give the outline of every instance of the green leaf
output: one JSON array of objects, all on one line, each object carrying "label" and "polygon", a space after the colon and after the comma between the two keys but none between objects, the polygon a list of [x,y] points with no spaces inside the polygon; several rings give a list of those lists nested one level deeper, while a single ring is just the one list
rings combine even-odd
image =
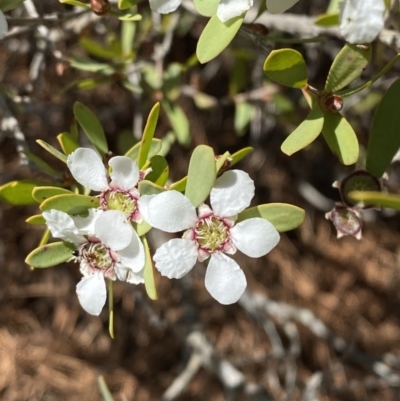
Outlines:
[{"label": "green leaf", "polygon": [[236,103],[235,108],[234,127],[237,134],[241,136],[245,133],[245,129],[249,124],[254,117],[255,113],[255,107],[251,104],[247,102],[239,102],[241,103]]},{"label": "green leaf", "polygon": [[20,180],[18,181],[12,181],[0,186],[0,201],[12,205],[27,205],[34,204],[37,202],[32,195],[32,191],[39,186],[45,186],[49,183],[35,180]]},{"label": "green leaf", "polygon": [[317,106],[312,110],[307,117],[289,136],[283,143],[281,147],[282,152],[289,156],[311,144],[319,135],[321,133],[324,123],[324,115],[320,107]]},{"label": "green leaf", "polygon": [[211,17],[215,15],[217,11],[219,0],[194,0],[194,4],[197,11],[200,14],[207,17]]},{"label": "green leaf", "polygon": [[232,161],[231,162],[230,167],[232,167],[242,160],[242,159],[254,150],[252,147],[246,147],[232,154],[231,157]]},{"label": "green leaf", "polygon": [[60,160],[64,163],[68,162],[67,161],[67,156],[62,153],[56,149],[52,146],[48,144],[42,140],[36,140],[36,141],[40,146],[46,150],[51,154]]},{"label": "green leaf", "polygon": [[169,168],[168,164],[166,160],[163,156],[157,155],[150,159],[150,163],[151,171],[145,176],[146,180],[150,181],[162,187],[166,184],[169,174]]},{"label": "green leaf", "polygon": [[332,152],[339,158],[340,162],[347,166],[357,162],[359,154],[359,146],[357,137],[353,129],[346,119],[339,113],[324,112],[324,116],[323,135]]},{"label": "green leaf", "polygon": [[327,27],[339,25],[339,13],[326,13],[320,15],[316,17],[315,21],[314,21],[316,25],[321,26]]},{"label": "green leaf", "polygon": [[35,215],[31,216],[25,220],[28,224],[37,225],[41,225],[46,224],[46,221],[42,215],[42,214],[38,215]]},{"label": "green leaf", "polygon": [[54,209],[65,212],[69,214],[77,214],[86,212],[90,208],[98,208],[100,205],[99,198],[84,195],[74,194],[60,194],[47,199],[41,203],[40,208],[43,211]]},{"label": "green leaf", "polygon": [[42,159],[36,155],[28,151],[23,151],[23,152],[31,162],[35,164],[38,168],[52,177],[59,179],[62,178],[62,173],[56,170],[52,167],[46,162]]},{"label": "green leaf", "polygon": [[139,224],[133,223],[134,228],[139,236],[142,236],[152,229],[152,227],[145,221],[143,221],[143,222]]},{"label": "green leaf", "polygon": [[41,203],[45,200],[54,196],[64,194],[73,194],[72,192],[66,189],[58,187],[47,186],[43,186],[41,187],[37,187],[33,189],[32,194],[33,198],[38,202]]},{"label": "green leaf", "polygon": [[211,147],[204,145],[199,145],[194,150],[191,157],[189,165],[185,194],[190,200],[194,207],[197,207],[204,202],[207,197],[208,197],[216,179],[216,171],[215,158],[213,150]]},{"label": "green leaf", "polygon": [[82,37],[79,41],[79,45],[83,47],[89,54],[94,56],[97,57],[109,60],[112,60],[120,56],[120,53],[116,52],[113,48],[107,47],[102,44],[100,44],[93,40],[86,37]]},{"label": "green leaf", "polygon": [[282,85],[294,88],[302,88],[307,84],[308,78],[307,66],[303,57],[298,51],[291,49],[281,49],[277,50],[273,50],[266,59],[263,68],[268,78]]},{"label": "green leaf", "polygon": [[111,280],[106,280],[108,281],[107,290],[107,294],[109,306],[109,333],[111,338],[114,339],[114,306],[113,285],[113,281]]},{"label": "green leaf", "polygon": [[157,102],[153,107],[149,114],[146,125],[143,132],[142,139],[140,143],[140,147],[138,159],[138,164],[139,168],[143,167],[147,160],[150,149],[154,135],[159,115],[160,103]]},{"label": "green leaf", "polygon": [[98,379],[98,383],[99,387],[103,400],[104,401],[114,401],[113,397],[108,388],[103,376],[99,376]]},{"label": "green leaf", "polygon": [[163,187],[145,179],[140,181],[138,186],[139,192],[142,195],[153,195],[158,194],[167,190]]},{"label": "green leaf", "polygon": [[256,217],[260,217],[270,221],[279,232],[283,232],[295,229],[303,223],[305,216],[305,211],[298,207],[290,204],[280,203],[270,203],[261,205],[247,209],[239,214],[238,217],[237,222]]},{"label": "green leaf", "polygon": [[75,102],[73,108],[73,112],[76,119],[83,129],[91,143],[95,146],[99,153],[103,156],[108,152],[108,147],[106,139],[103,128],[96,116],[88,107],[79,102]]},{"label": "green leaf", "polygon": [[2,0],[0,5],[0,9],[1,11],[6,12],[11,10],[15,8],[24,2],[24,0]]},{"label": "green leaf", "polygon": [[47,244],[39,247],[34,250],[26,257],[25,262],[29,265],[35,268],[46,268],[54,266],[62,263],[67,261],[72,258],[72,251],[75,247],[73,245],[65,242],[54,242],[56,243]]},{"label": "green leaf", "polygon": [[184,177],[180,180],[170,185],[169,189],[171,190],[175,190],[179,192],[184,192],[186,188],[187,181],[187,177],[188,176]]},{"label": "green leaf", "polygon": [[[151,142],[150,148],[148,154],[147,158],[151,158],[157,154],[161,149],[162,143],[161,139],[155,138],[153,138]],[[139,160],[138,159],[140,150],[141,142],[140,142],[136,144],[125,153],[125,155],[135,161]]]},{"label": "green leaf", "polygon": [[374,115],[368,145],[366,160],[366,170],[377,177],[381,177],[388,168],[392,160],[400,146],[400,79],[393,83],[384,95]]},{"label": "green leaf", "polygon": [[[104,63],[96,62],[88,58],[84,57],[75,57],[70,60],[70,65],[74,68],[83,71],[91,72],[96,73],[96,72],[101,73],[105,75],[111,75],[116,72],[115,68],[108,64]],[[81,82],[80,80],[76,82]]]},{"label": "green leaf", "polygon": [[325,93],[334,93],[343,88],[360,76],[371,60],[372,52],[370,45],[362,46],[346,44],[339,53],[334,60],[329,71],[324,90]]},{"label": "green leaf", "polygon": [[378,205],[382,207],[392,208],[400,211],[400,196],[398,195],[385,193],[377,191],[353,191],[348,193],[348,195],[353,201],[358,202],[362,202],[368,205]]},{"label": "green leaf", "polygon": [[229,152],[225,152],[223,155],[219,155],[215,157],[216,159],[216,172],[218,173],[224,165],[227,162],[230,168],[230,163],[228,160],[231,156]]},{"label": "green leaf", "polygon": [[218,17],[214,14],[209,21],[201,34],[197,44],[196,54],[200,63],[205,63],[213,59],[217,56],[228,46],[239,30],[244,20],[244,16],[239,16],[231,19],[224,23],[220,21]]},{"label": "green leaf", "polygon": [[145,253],[145,259],[144,274],[145,288],[148,295],[150,299],[154,300],[158,299],[157,291],[154,276],[154,271],[153,264],[149,247],[146,237],[142,237]]},{"label": "green leaf", "polygon": [[142,20],[142,15],[138,14],[134,14],[128,13],[126,14],[117,18],[122,21],[138,21]]},{"label": "green leaf", "polygon": [[176,136],[178,141],[182,146],[186,146],[190,145],[191,140],[190,133],[190,128],[188,119],[185,114],[181,107],[168,101],[163,101],[162,104],[172,128]]},{"label": "green leaf", "polygon": [[90,5],[76,0],[59,0],[60,3],[67,4],[84,8],[89,9],[91,8]]},{"label": "green leaf", "polygon": [[122,22],[121,31],[121,46],[122,54],[124,58],[133,59],[134,55],[133,48],[133,44],[136,31],[136,25],[134,22],[128,21],[124,21]]},{"label": "green leaf", "polygon": [[68,155],[76,150],[79,146],[78,142],[77,142],[73,136],[68,133],[62,133],[57,136],[57,139],[63,151],[66,155]]},{"label": "green leaf", "polygon": [[118,7],[120,10],[124,10],[136,5],[138,2],[138,0],[119,0],[118,3]]}]

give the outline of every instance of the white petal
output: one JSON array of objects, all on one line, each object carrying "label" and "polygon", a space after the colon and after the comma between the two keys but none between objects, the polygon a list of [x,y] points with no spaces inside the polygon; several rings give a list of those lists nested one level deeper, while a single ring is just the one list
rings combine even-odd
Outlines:
[{"label": "white petal", "polygon": [[219,19],[223,22],[225,22],[232,18],[239,16],[249,9],[253,4],[253,0],[221,0],[218,7],[217,11],[217,15]]},{"label": "white petal", "polygon": [[4,14],[0,11],[0,39],[2,39],[6,36],[8,29],[8,24],[6,19],[5,18]]},{"label": "white petal", "polygon": [[94,150],[87,148],[79,148],[69,155],[67,160],[67,164],[75,180],[82,185],[95,191],[101,191],[109,187],[106,176],[106,170],[99,155]]},{"label": "white petal", "polygon": [[194,226],[197,221],[196,211],[189,199],[179,192],[171,190],[173,191],[166,191],[155,196],[151,199],[148,205],[148,223],[152,226],[161,230],[172,233],[179,232]]},{"label": "white petal", "polygon": [[92,209],[88,209],[88,216],[86,217],[76,216],[72,217],[73,220],[81,235],[90,235],[88,236],[94,235],[95,231],[94,226],[95,222],[99,216],[103,213],[104,213],[101,209],[97,209],[91,208]]},{"label": "white petal", "polygon": [[174,11],[178,8],[181,3],[181,0],[149,0],[151,9],[154,11],[162,14],[166,14]]},{"label": "white petal", "polygon": [[230,231],[234,244],[241,252],[250,257],[260,257],[265,255],[273,249],[278,243],[280,239],[280,235],[273,225],[268,221],[262,218],[252,218],[243,221],[235,225]]},{"label": "white petal", "polygon": [[46,225],[51,232],[53,237],[61,239],[75,244],[76,245],[85,242],[85,238],[81,234],[78,229],[75,225],[74,220],[67,213],[52,209],[53,210],[45,211],[42,214],[46,221]]},{"label": "white petal", "polygon": [[138,272],[143,269],[145,262],[145,256],[144,249],[143,245],[134,229],[132,232],[132,239],[130,244],[125,248],[117,252],[120,257],[120,262],[126,267],[130,268],[134,272]]},{"label": "white petal", "polygon": [[282,13],[289,9],[290,8],[300,0],[267,0],[267,7],[268,11],[272,14],[277,14]]},{"label": "white petal", "polygon": [[181,278],[191,270],[195,264],[198,256],[198,251],[194,241],[185,239],[172,239],[165,243],[160,247],[158,248],[153,257],[155,263],[155,267],[159,270],[162,275],[171,278]]},{"label": "white petal", "polygon": [[95,234],[98,239],[114,251],[119,251],[127,247],[132,242],[133,228],[130,222],[128,222],[124,213],[116,210],[110,210],[102,213],[97,219],[95,223]]},{"label": "white petal", "polygon": [[133,271],[129,270],[128,273],[126,280],[128,282],[132,284],[137,284],[144,283],[143,270],[142,270],[139,272],[134,273]]},{"label": "white petal", "polygon": [[205,280],[205,286],[212,297],[222,304],[227,305],[237,302],[245,290],[247,283],[244,273],[238,264],[232,259],[223,254],[212,254],[206,273]]},{"label": "white petal", "polygon": [[150,224],[149,219],[150,221],[149,212],[149,205],[150,201],[157,195],[141,195],[137,203],[138,205],[139,210],[142,217],[146,222]]},{"label": "white petal", "polygon": [[129,190],[135,187],[139,180],[139,169],[137,163],[128,157],[124,156],[117,156],[110,159],[109,164],[112,168],[110,175],[112,180],[110,185],[114,187],[115,186],[124,190]]},{"label": "white petal", "polygon": [[78,296],[79,301],[83,309],[90,314],[98,316],[101,312],[105,304],[107,295],[106,286],[103,274],[101,272],[97,272],[92,275],[87,277],[83,277],[76,287],[76,291]]},{"label": "white petal", "polygon": [[349,43],[356,44],[368,43],[374,40],[384,26],[384,20],[383,16],[385,9],[385,5],[384,0],[347,0],[340,4],[340,33]]},{"label": "white petal", "polygon": [[216,180],[214,187],[211,191],[210,196],[210,200],[213,211],[217,216],[224,217],[228,217],[236,215],[250,205],[251,199],[253,198],[255,189],[253,180],[250,178],[248,174],[241,170],[232,170],[226,172]]}]

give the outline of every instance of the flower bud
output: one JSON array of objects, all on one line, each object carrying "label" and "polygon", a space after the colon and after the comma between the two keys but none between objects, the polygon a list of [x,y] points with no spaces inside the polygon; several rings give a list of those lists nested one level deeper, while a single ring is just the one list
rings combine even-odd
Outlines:
[{"label": "flower bud", "polygon": [[331,111],[329,112],[335,113],[339,112],[343,107],[343,100],[341,96],[334,94],[328,94],[321,97],[320,102],[321,106],[326,110]]},{"label": "flower bud", "polygon": [[90,5],[92,10],[95,14],[99,16],[103,16],[107,14],[110,11],[111,7],[109,0],[90,0]]},{"label": "flower bud", "polygon": [[325,215],[326,219],[331,220],[333,223],[337,231],[337,239],[348,235],[353,236],[359,240],[362,238],[362,224],[360,211],[354,208],[350,208],[339,204],[340,205],[336,205],[334,209]]}]

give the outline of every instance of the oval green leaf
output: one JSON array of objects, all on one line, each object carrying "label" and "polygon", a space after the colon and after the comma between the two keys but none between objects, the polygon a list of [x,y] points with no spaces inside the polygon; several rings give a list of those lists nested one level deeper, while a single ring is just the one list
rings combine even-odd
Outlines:
[{"label": "oval green leaf", "polygon": [[372,52],[370,45],[362,46],[346,44],[335,58],[329,71],[324,90],[325,93],[334,93],[343,88],[360,76],[371,60]]},{"label": "oval green leaf", "polygon": [[76,150],[79,146],[78,142],[77,141],[73,136],[68,133],[62,133],[57,136],[57,139],[65,155],[68,155]]},{"label": "oval green leaf", "polygon": [[45,141],[41,140],[36,140],[36,141],[40,146],[46,150],[51,154],[60,160],[64,163],[68,162],[67,161],[67,156],[62,153],[56,149],[52,146],[46,143]]},{"label": "oval green leaf", "polygon": [[382,207],[392,208],[400,211],[400,196],[398,195],[385,193],[377,191],[353,191],[348,193],[349,197],[356,202],[362,202],[368,205],[378,205]]},{"label": "oval green leaf", "polygon": [[214,153],[211,147],[204,145],[199,145],[194,150],[191,157],[189,165],[185,194],[196,208],[197,207],[204,202],[209,195],[212,188],[215,182],[216,176],[216,166]]},{"label": "oval green leaf", "polygon": [[139,151],[138,164],[139,168],[143,167],[147,160],[150,149],[154,135],[159,115],[160,103],[157,102],[153,107],[149,114],[145,128],[143,133]]},{"label": "oval green leaf", "polygon": [[166,184],[169,174],[169,168],[168,164],[166,160],[163,156],[157,155],[151,158],[150,163],[151,170],[146,176],[146,180],[150,181],[162,187]]},{"label": "oval green leaf", "polygon": [[40,181],[32,180],[20,180],[18,181],[12,181],[0,186],[0,201],[12,205],[25,205],[36,204],[36,201],[33,196],[32,192],[36,187],[41,186],[45,186],[49,183]]},{"label": "oval green leaf", "polygon": [[377,177],[381,177],[387,169],[400,146],[400,79],[392,84],[383,97],[374,115],[368,145],[366,160],[366,170]]},{"label": "oval green leaf", "polygon": [[219,0],[194,0],[194,4],[197,11],[200,14],[207,17],[211,17],[215,15],[217,11]]},{"label": "oval green leaf", "polygon": [[155,195],[165,191],[166,190],[165,188],[154,183],[145,179],[147,180],[141,180],[139,183],[138,187],[140,195]]},{"label": "oval green leaf", "polygon": [[178,105],[173,103],[166,100],[162,104],[169,121],[179,143],[183,146],[189,146],[191,142],[189,121],[187,117],[182,108]]},{"label": "oval green leaf", "polygon": [[239,214],[238,217],[237,222],[251,218],[260,217],[270,221],[279,232],[283,232],[295,229],[303,223],[305,216],[305,211],[298,207],[290,204],[280,203],[270,203],[261,205],[247,209]]},{"label": "oval green leaf", "polygon": [[35,164],[37,167],[50,176],[54,178],[60,179],[62,178],[62,174],[61,172],[56,170],[52,167],[46,162],[42,159],[36,155],[28,151],[23,151],[23,152],[31,162]]},{"label": "oval green leaf", "polygon": [[47,224],[46,223],[46,221],[42,215],[41,214],[39,215],[35,215],[31,216],[25,220],[28,224],[37,225]]},{"label": "oval green leaf", "polygon": [[85,212],[91,208],[98,208],[100,205],[99,198],[84,195],[74,194],[60,194],[52,197],[46,200],[40,205],[40,209],[43,211],[54,209],[65,212],[71,214],[79,214]]},{"label": "oval green leaf", "polygon": [[[151,158],[157,154],[161,149],[162,145],[162,143],[161,139],[155,138],[153,138],[151,142],[150,148],[147,157]],[[135,161],[139,160],[138,159],[140,150],[141,142],[140,142],[138,143],[137,143],[126,152],[125,155]]]},{"label": "oval green leaf", "polygon": [[96,116],[88,107],[79,102],[75,102],[73,108],[73,112],[76,119],[80,125],[83,129],[91,143],[93,144],[103,157],[108,151],[108,147],[106,139],[103,128]]},{"label": "oval green leaf", "polygon": [[65,242],[54,242],[56,243],[47,244],[39,247],[34,250],[26,257],[25,262],[29,265],[35,268],[46,268],[54,266],[62,263],[67,261],[72,258],[72,251],[75,247],[73,245]]},{"label": "oval green leaf", "polygon": [[245,157],[254,150],[252,147],[245,147],[236,152],[231,155],[231,160],[230,167],[232,167],[242,160]]},{"label": "oval green leaf", "polygon": [[326,13],[320,15],[316,17],[315,21],[314,21],[316,25],[323,26],[325,27],[339,25],[339,13]]},{"label": "oval green leaf", "polygon": [[324,123],[324,115],[320,107],[317,106],[312,110],[307,117],[289,136],[283,143],[281,147],[282,152],[289,156],[311,144],[319,135],[321,133]]},{"label": "oval green leaf", "polygon": [[37,187],[33,189],[32,194],[33,198],[38,202],[41,203],[47,199],[57,195],[66,194],[73,194],[72,192],[66,189],[58,187],[47,186],[43,186],[41,187]]},{"label": "oval green leaf", "polygon": [[325,139],[332,152],[339,158],[340,162],[347,166],[357,162],[359,154],[359,145],[357,137],[353,129],[346,119],[339,113],[324,112],[324,123],[322,131]]},{"label": "oval green leaf", "polygon": [[213,59],[221,53],[230,43],[240,28],[244,20],[244,16],[235,17],[224,23],[214,14],[209,21],[201,34],[197,44],[196,54],[200,63],[205,63]]},{"label": "oval green leaf", "polygon": [[272,51],[265,61],[263,69],[268,78],[282,85],[294,88],[302,88],[307,84],[308,78],[307,66],[303,57],[298,51],[286,48],[288,49],[281,49]]}]

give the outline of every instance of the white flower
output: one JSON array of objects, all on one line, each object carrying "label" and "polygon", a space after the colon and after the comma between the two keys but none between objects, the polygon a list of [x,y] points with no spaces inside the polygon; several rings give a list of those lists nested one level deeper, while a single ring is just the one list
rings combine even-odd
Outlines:
[{"label": "white flower", "polygon": [[0,9],[0,39],[3,39],[6,35],[8,30],[8,26],[7,21],[4,15]]},{"label": "white flower", "polygon": [[101,191],[100,202],[102,210],[119,210],[125,213],[128,219],[138,223],[142,223],[142,217],[139,210],[137,202],[140,196],[138,189],[136,187],[140,177],[140,172],[137,164],[131,158],[124,156],[120,156],[112,157],[108,163],[111,169],[109,177],[100,157],[94,150],[87,148],[79,148],[68,156],[67,163],[70,170],[75,180],[82,185],[95,191]]},{"label": "white flower", "polygon": [[[217,15],[219,19],[223,22],[225,22],[232,18],[239,16],[249,9],[253,4],[253,0],[220,0],[217,11]],[[180,5],[182,0],[149,0],[151,9],[156,12],[164,14],[172,12],[176,10]]]},{"label": "white flower", "polygon": [[342,3],[340,3],[340,32],[347,42],[354,44],[370,43],[377,37],[384,25],[384,20],[383,15],[385,11],[385,5],[384,0],[346,0]]},{"label": "white flower", "polygon": [[113,280],[117,279],[136,284],[143,282],[143,270],[145,259],[143,246],[132,226],[123,213],[115,210],[104,211],[89,208],[89,215],[85,217],[71,217],[66,213],[56,210],[51,210],[43,212],[46,223],[53,236],[74,244],[77,248],[73,253],[73,259],[80,262],[80,270],[84,277],[77,285],[76,290],[81,306],[89,313],[93,315],[99,315],[106,301],[107,293],[106,289],[105,278]]},{"label": "white flower", "polygon": [[206,205],[201,205],[196,214],[196,210],[187,197],[176,191],[167,191],[157,195],[147,196],[142,196],[140,200],[143,216],[152,226],[167,232],[176,232],[187,230],[184,234],[183,238],[170,240],[157,249],[153,257],[156,267],[162,275],[172,278],[180,278],[186,274],[194,267],[196,260],[203,261],[211,255],[205,278],[205,285],[210,294],[222,304],[230,304],[236,302],[244,292],[247,284],[244,273],[236,262],[224,254],[234,254],[238,249],[249,257],[260,257],[267,254],[279,241],[279,234],[272,224],[263,218],[252,218],[242,221],[235,225],[236,215],[247,207],[254,195],[254,184],[248,174],[239,170],[232,170],[225,173],[217,179],[215,185],[210,194],[210,201],[212,209]]}]

